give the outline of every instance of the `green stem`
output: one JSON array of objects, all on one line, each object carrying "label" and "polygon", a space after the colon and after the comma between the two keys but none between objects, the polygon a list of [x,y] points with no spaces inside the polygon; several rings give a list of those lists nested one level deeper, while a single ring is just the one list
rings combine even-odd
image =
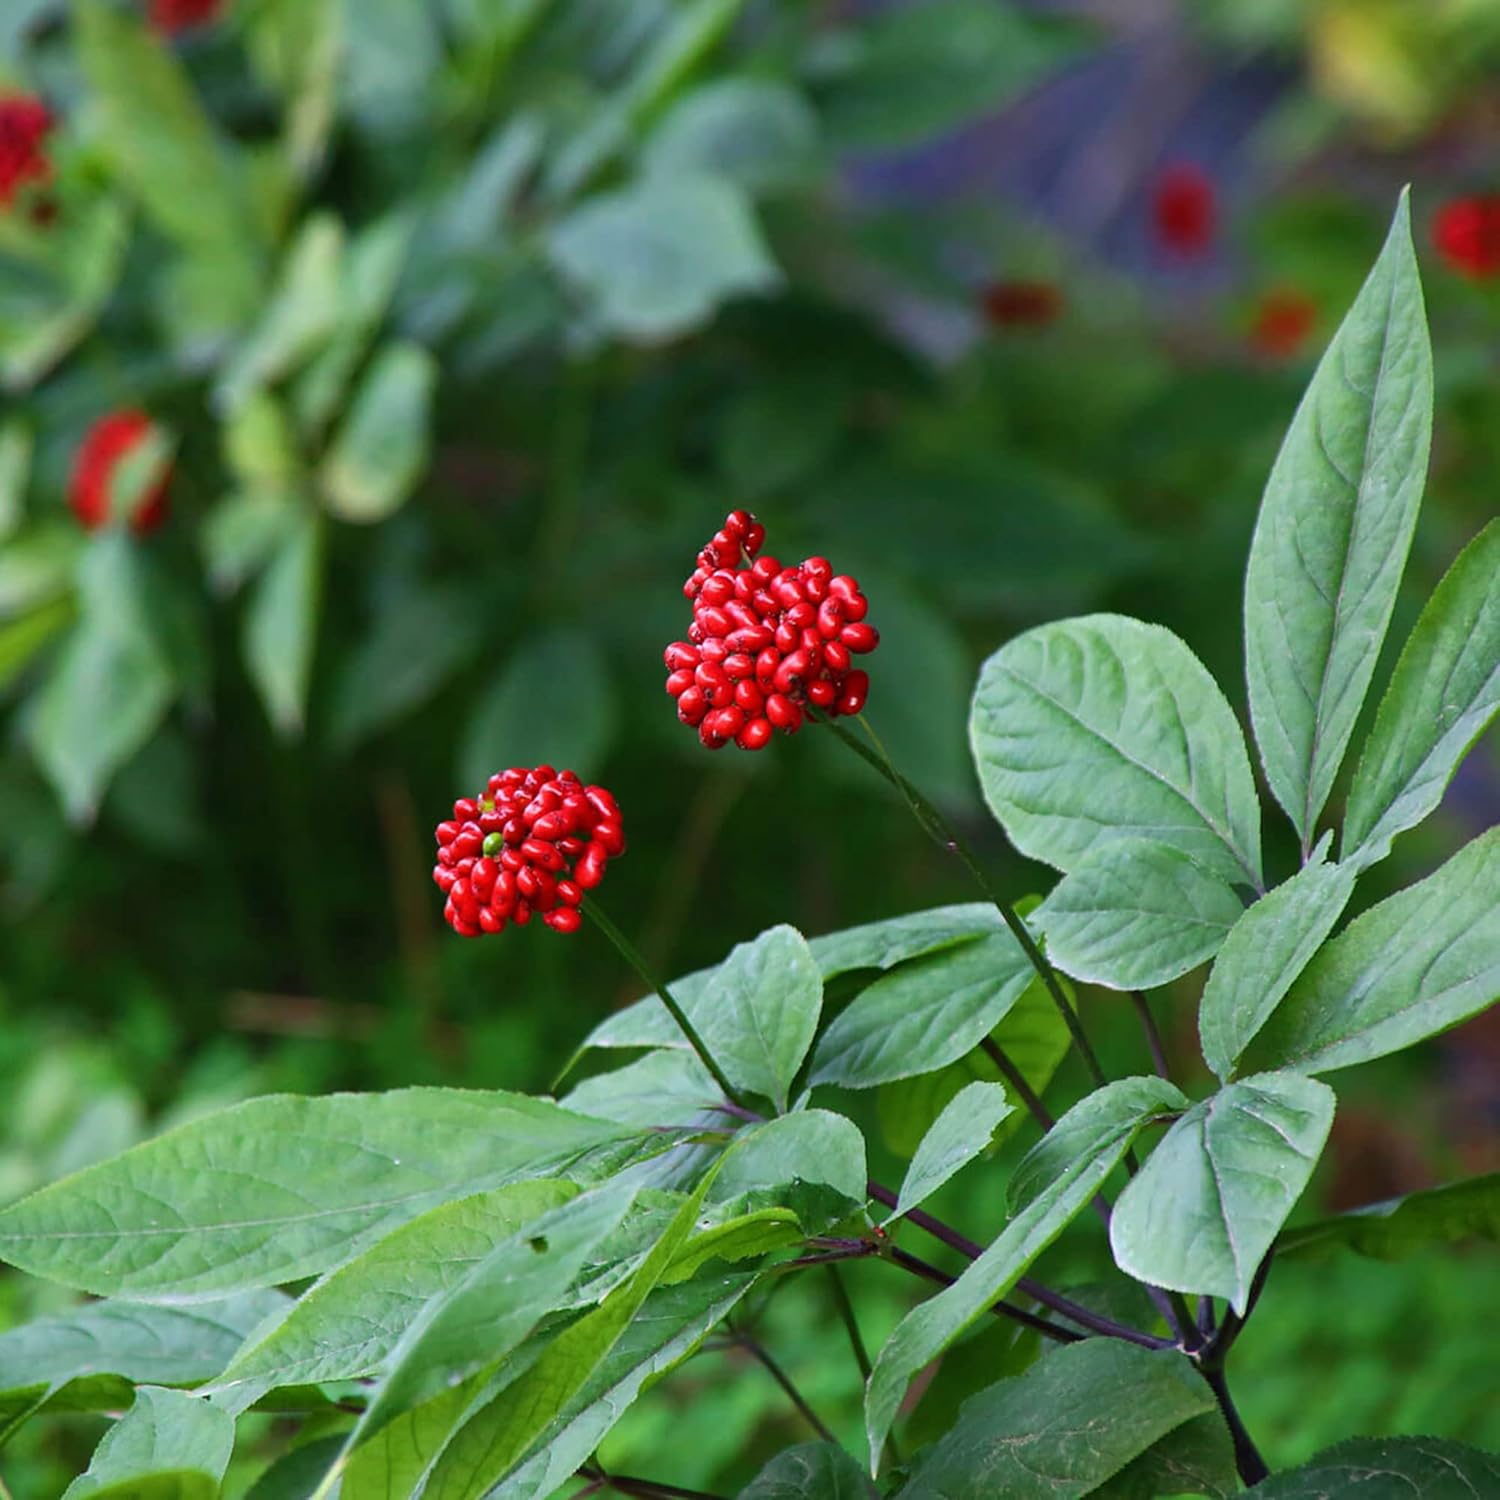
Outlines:
[{"label": "green stem", "polygon": [[837,1440],[831,1430],[817,1414],[789,1376],[764,1346],[752,1336],[740,1330],[733,1330],[734,1342],[762,1364],[806,1421],[824,1441],[835,1445]]},{"label": "green stem", "polygon": [[620,955],[662,1002],[697,1056],[723,1093],[727,1101],[740,1109],[744,1109],[743,1102],[713,1057],[703,1040],[665,984],[656,978],[643,958],[612,920],[590,898],[582,907],[584,912],[604,934]]},{"label": "green stem", "polygon": [[938,809],[896,769],[879,738],[863,714],[857,717],[876,750],[872,751],[842,726],[808,704],[805,711],[816,722],[824,724],[848,747],[900,791],[921,827],[941,847],[957,856],[966,867],[986,899],[993,904],[1034,969],[1059,1012],[1096,1087],[1103,1087],[1108,1080],[1075,1012],[1054,971],[1020,917],[994,889],[969,847]]}]

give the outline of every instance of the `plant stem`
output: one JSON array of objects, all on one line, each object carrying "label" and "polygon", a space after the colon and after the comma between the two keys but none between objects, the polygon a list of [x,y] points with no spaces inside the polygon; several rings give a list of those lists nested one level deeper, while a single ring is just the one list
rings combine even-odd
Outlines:
[{"label": "plant stem", "polygon": [[863,1380],[868,1381],[873,1367],[855,1314],[855,1310],[847,1288],[836,1264],[829,1261],[827,1268],[834,1295],[834,1300],[847,1333],[852,1353]]},{"label": "plant stem", "polygon": [[1171,1074],[1161,1033],[1144,994],[1141,990],[1130,990],[1130,995],[1143,1029],[1155,1071],[1164,1080],[1171,1081]]},{"label": "plant stem", "polygon": [[[1086,1336],[1063,1328],[1012,1303],[1002,1299],[992,1304],[990,1310],[997,1315],[1007,1317],[1056,1341],[1067,1343],[1079,1341]],[[885,1248],[883,1257],[925,1279],[946,1287],[954,1284],[955,1278],[915,1256],[890,1245]]]},{"label": "plant stem", "polygon": [[[609,1487],[621,1494],[645,1500],[722,1500],[719,1496],[703,1491],[681,1487],[640,1477],[607,1473],[596,1462],[582,1465],[577,1475],[591,1481],[595,1487]],[[587,1489],[580,1494],[592,1494],[594,1489]]]},{"label": "plant stem", "polygon": [[726,1101],[742,1111],[744,1107],[738,1095],[712,1056],[703,1040],[664,983],[656,978],[643,958],[621,931],[591,898],[582,908],[609,940],[623,959],[635,970],[642,980],[660,999],[700,1060],[724,1094]]},{"label": "plant stem", "polygon": [[1231,1435],[1237,1469],[1242,1480],[1248,1486],[1254,1486],[1267,1477],[1269,1470],[1237,1411],[1229,1392],[1224,1369],[1221,1364],[1210,1368],[1203,1368],[1200,1372],[1214,1394]]},{"label": "plant stem", "polygon": [[785,1393],[799,1412],[825,1442],[836,1443],[834,1435],[802,1395],[795,1384],[765,1347],[751,1335],[740,1330],[734,1330],[733,1335],[736,1343],[760,1362]]},{"label": "plant stem", "polygon": [[848,747],[900,791],[921,827],[939,846],[960,858],[988,902],[994,905],[1040,979],[1059,1012],[1097,1088],[1108,1082],[1077,1014],[1060,985],[1056,973],[1013,908],[995,891],[971,850],[938,809],[896,769],[878,736],[862,713],[859,720],[876,749],[872,751],[836,721],[829,719],[809,704],[805,710],[815,722],[825,724]]},{"label": "plant stem", "polygon": [[999,1070],[1006,1083],[1016,1094],[1045,1133],[1055,1125],[1055,1120],[1006,1052],[989,1036],[981,1039],[980,1047]]}]

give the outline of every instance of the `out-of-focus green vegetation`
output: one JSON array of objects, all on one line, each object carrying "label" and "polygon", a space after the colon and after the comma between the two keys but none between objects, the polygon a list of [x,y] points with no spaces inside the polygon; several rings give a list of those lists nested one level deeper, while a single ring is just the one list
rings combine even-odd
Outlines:
[{"label": "out-of-focus green vegetation", "polygon": [[[679,583],[727,509],[752,507],[796,555],[826,551],[861,578],[882,636],[869,712],[900,766],[979,838],[1001,885],[1016,896],[1051,879],[1006,850],[979,808],[962,732],[979,654],[1024,625],[1087,608],[1119,608],[1176,628],[1233,689],[1243,560],[1261,484],[1311,363],[1374,255],[1395,184],[1412,179],[1439,379],[1433,480],[1406,587],[1417,600],[1493,509],[1500,467],[1497,286],[1432,253],[1428,225],[1445,200],[1494,188],[1496,19],[1486,4],[1215,4],[1160,18],[978,0],[834,7],[783,0],[235,0],[213,21],[164,38],[129,4],[11,0],[0,15],[0,94],[41,93],[54,113],[51,180],[0,212],[0,1191],[5,1200],[192,1112],[254,1093],[437,1082],[542,1089],[604,1006],[635,988],[593,933],[462,944],[441,926],[429,829],[496,767],[553,760],[616,789],[632,846],[607,892],[610,910],[665,972],[685,972],[777,920],[813,932],[969,894],[885,790],[809,732],[758,755],[705,756],[661,689],[660,648],[686,628]],[[1354,1431],[1432,1431],[1500,1447],[1485,1389],[1495,1262],[1480,1252],[1426,1272],[1341,1257],[1279,1269],[1236,1373],[1243,1410],[1280,1464]],[[1500,1042],[1471,1027],[1420,1060],[1350,1085],[1356,1123],[1402,1089],[1402,1121],[1338,1137],[1324,1195],[1344,1206],[1499,1162]],[[683,1482],[740,1482],[797,1430],[727,1350],[724,1382],[663,1387],[613,1437],[621,1464],[669,1439],[702,1466]],[[142,407],[172,448],[171,520],[150,537],[84,536],[65,505],[73,452],[96,417]],[[788,1289],[762,1315],[815,1405],[857,1429],[857,1393]],[[1453,832],[1494,822],[1500,787],[1490,751],[1475,756],[1434,830],[1411,836],[1370,884],[1407,882]],[[100,1424],[84,1418],[17,1438],[0,1465],[15,1495],[53,1495],[86,1458]],[[1199,166],[1213,188],[1213,231],[1189,254],[1162,240],[1154,185],[1175,162]],[[1139,1066],[1137,1036],[1107,995],[1084,995],[1110,1055]],[[1311,313],[1298,338],[1267,339],[1265,298],[1293,293]],[[1047,316],[997,318],[994,286],[1047,286]],[[35,1313],[35,1289],[2,1278],[0,1323]],[[996,1200],[946,1205],[959,1222],[993,1223]]]}]

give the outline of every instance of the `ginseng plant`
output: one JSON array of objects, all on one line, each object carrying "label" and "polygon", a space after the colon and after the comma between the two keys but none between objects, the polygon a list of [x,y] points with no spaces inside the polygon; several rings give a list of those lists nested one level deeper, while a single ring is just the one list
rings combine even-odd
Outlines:
[{"label": "ginseng plant", "polygon": [[[1309,1246],[1449,1239],[1500,1221],[1500,1180],[1481,1177],[1362,1213],[1286,1228],[1328,1137],[1337,1099],[1323,1076],[1411,1046],[1486,1008],[1500,985],[1500,831],[1486,831],[1417,883],[1371,904],[1359,878],[1428,814],[1500,703],[1500,522],[1460,554],[1416,620],[1347,779],[1341,779],[1392,612],[1425,481],[1431,422],[1431,356],[1404,198],[1383,252],[1315,374],[1268,482],[1250,550],[1243,609],[1250,718],[1265,784],[1295,833],[1279,869],[1267,866],[1252,756],[1228,699],[1186,644],[1162,627],[1107,613],[1046,624],[1009,641],[983,665],[972,704],[972,750],[986,801],[1014,847],[1061,872],[1048,896],[1023,914],[998,894],[965,844],[888,759],[863,717],[879,604],[821,557],[787,567],[765,553],[761,523],[736,511],[705,547],[688,582],[689,638],[667,647],[668,689],[706,747],[760,752],[780,733],[838,735],[892,783],[927,832],[969,864],[982,899],[812,938],[785,924],[740,944],[715,968],[661,984],[601,907],[597,888],[625,849],[624,816],[610,791],[548,766],[502,770],[438,826],[436,878],[451,927],[494,947],[575,933],[588,916],[645,980],[646,996],[597,1027],[582,1047],[638,1054],[553,1098],[445,1089],[253,1100],[190,1122],[38,1191],[0,1213],[0,1251],[14,1266],[100,1299],[0,1336],[6,1430],[51,1408],[121,1411],[70,1496],[216,1496],[245,1412],[290,1412],[298,1437],[254,1489],[258,1500],[471,1500],[561,1495],[706,1496],[679,1483],[668,1451],[647,1477],[617,1473],[599,1452],[624,1411],[707,1345],[751,1350],[815,1437],[772,1459],[740,1500],[1227,1495],[1248,1484],[1267,1496],[1500,1494],[1500,1459],[1443,1439],[1357,1437],[1294,1471],[1271,1475],[1231,1396],[1229,1358],[1250,1316],[1275,1318],[1274,1263]],[[862,1439],[844,1446],[745,1321],[789,1277],[825,1298],[830,1352],[864,1380]],[[1212,1089],[1192,1098],[1169,1075],[1146,993],[1207,966],[1198,1029]],[[929,1373],[977,1326],[1015,1333],[937,1433],[911,1424]],[[1121,993],[1146,1022],[1138,1074],[1109,1080],[1088,1038],[1077,985]],[[1072,1221],[1094,1212],[1120,1279],[1116,1291],[1045,1284],[1033,1264]],[[870,1179],[863,1133],[838,1100],[876,1089],[918,1136],[899,1187]],[[918,1299],[871,1357],[845,1263],[881,1265]],[[960,1171],[1004,1182],[1007,1219],[992,1239],[922,1207]],[[1053,1073],[1072,1046],[1091,1089],[1065,1108]],[[1022,1153],[1011,1131],[1029,1118],[1034,1143]]]}]

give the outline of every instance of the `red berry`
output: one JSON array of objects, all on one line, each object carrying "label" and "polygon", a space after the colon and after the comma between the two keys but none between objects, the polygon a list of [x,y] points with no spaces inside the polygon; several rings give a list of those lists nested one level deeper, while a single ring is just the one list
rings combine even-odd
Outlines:
[{"label": "red berry", "polygon": [[8,209],[26,184],[42,186],[51,179],[51,166],[43,147],[54,123],[53,115],[40,98],[27,94],[0,94],[0,210]]},{"label": "red berry", "polygon": [[148,19],[151,28],[167,37],[218,19],[224,0],[150,0]]},{"label": "red berry", "polygon": [[1466,196],[1451,200],[1440,208],[1433,221],[1433,236],[1435,247],[1448,266],[1460,274],[1474,280],[1488,280],[1500,273],[1500,194],[1493,193]]},{"label": "red berry", "polygon": [[1210,251],[1217,227],[1217,196],[1213,182],[1203,169],[1192,163],[1178,162],[1166,166],[1158,176],[1152,189],[1152,219],[1157,240],[1169,252],[1183,258],[1197,258]]},{"label": "red berry", "polygon": [[[68,491],[69,504],[85,530],[94,530],[111,520],[112,490],[118,465],[151,432],[150,418],[138,410],[124,410],[106,415],[92,424],[75,453]],[[143,535],[158,527],[167,516],[170,468],[142,492],[128,520],[133,531]]]},{"label": "red berry", "polygon": [[764,717],[756,717],[747,721],[736,737],[736,743],[742,749],[752,751],[762,749],[770,741],[773,731],[770,721]]},{"label": "red berry", "polygon": [[1291,359],[1299,353],[1313,329],[1317,319],[1317,305],[1305,294],[1293,289],[1268,292],[1257,307],[1249,335],[1251,345],[1258,352],[1272,359]]}]

